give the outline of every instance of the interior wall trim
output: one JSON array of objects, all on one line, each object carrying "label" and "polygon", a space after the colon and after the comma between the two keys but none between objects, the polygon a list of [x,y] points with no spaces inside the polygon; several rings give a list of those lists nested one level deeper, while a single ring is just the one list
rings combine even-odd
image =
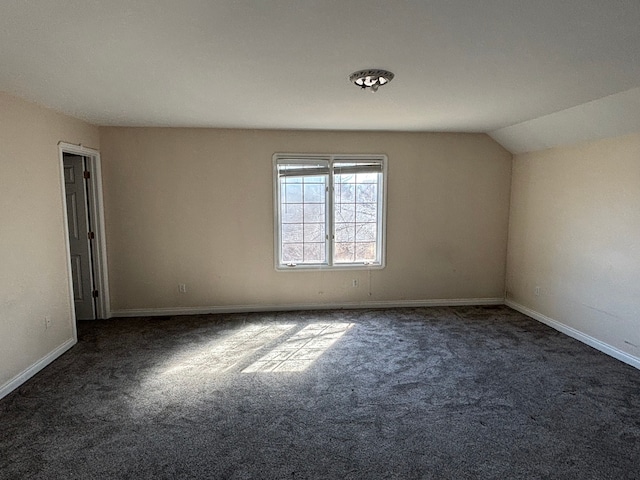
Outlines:
[{"label": "interior wall trim", "polygon": [[0,399],[4,397],[24,383],[67,351],[77,343],[76,338],[70,338],[61,345],[21,372],[0,387]]},{"label": "interior wall trim", "polygon": [[350,302],[334,303],[312,303],[290,304],[210,306],[198,307],[180,307],[112,310],[111,317],[165,316],[228,313],[238,313],[284,311],[339,309],[393,308],[412,307],[490,305],[504,305],[504,298],[473,298],[387,301]]},{"label": "interior wall trim", "polygon": [[640,358],[634,356],[578,330],[563,323],[551,318],[511,300],[505,299],[504,304],[542,323],[602,352],[634,367],[640,370]]}]

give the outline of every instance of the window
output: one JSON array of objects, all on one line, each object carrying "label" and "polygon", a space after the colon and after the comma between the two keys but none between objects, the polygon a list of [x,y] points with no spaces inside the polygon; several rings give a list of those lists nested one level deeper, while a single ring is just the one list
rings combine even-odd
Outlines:
[{"label": "window", "polygon": [[385,191],[386,157],[381,155],[369,156],[339,155],[302,155],[274,154],[276,268],[280,270],[328,267],[336,268],[371,267],[383,268],[384,264],[385,211]]}]

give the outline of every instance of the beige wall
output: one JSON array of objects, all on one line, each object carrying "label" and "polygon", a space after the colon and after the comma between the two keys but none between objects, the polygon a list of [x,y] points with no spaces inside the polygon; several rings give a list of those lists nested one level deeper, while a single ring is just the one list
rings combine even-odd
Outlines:
[{"label": "beige wall", "polygon": [[[486,135],[452,134],[272,131],[140,128],[100,128],[109,269],[112,309],[117,314],[127,310],[184,307],[334,304],[438,299],[503,298],[511,164],[511,155]],[[276,152],[317,153],[383,153],[388,155],[387,267],[379,270],[338,272],[275,272],[274,265],[272,154]],[[177,283],[187,283],[187,294],[178,294]],[[352,278],[358,278],[360,287],[351,288]]]},{"label": "beige wall", "polygon": [[[22,373],[62,345],[73,338],[72,309],[70,302],[64,235],[65,229],[58,147],[58,142],[80,143],[96,149],[99,145],[98,128],[5,94],[0,93],[0,363],[0,392],[13,378]],[[44,326],[44,316],[49,316],[53,325],[46,331]]]},{"label": "beige wall", "polygon": [[[486,135],[455,134],[132,128],[98,128],[0,92],[0,359],[0,390],[73,338],[72,309],[69,299],[58,148],[59,140],[101,149],[112,309],[121,315],[140,309],[318,305],[332,305],[502,297],[506,281],[508,299],[638,358],[640,350],[640,134],[516,156],[512,168],[511,155]],[[273,190],[271,157],[276,152],[321,153],[383,153],[389,156],[387,240],[387,268],[369,271],[275,272],[273,265]],[[178,294],[177,283],[187,283],[187,294]],[[52,319],[52,327],[45,331],[44,316]],[[350,287],[355,277],[361,286]]]},{"label": "beige wall", "polygon": [[[513,168],[507,279],[508,299],[638,358],[640,354],[640,134],[516,156]],[[540,295],[535,295],[535,286],[540,286]]]}]

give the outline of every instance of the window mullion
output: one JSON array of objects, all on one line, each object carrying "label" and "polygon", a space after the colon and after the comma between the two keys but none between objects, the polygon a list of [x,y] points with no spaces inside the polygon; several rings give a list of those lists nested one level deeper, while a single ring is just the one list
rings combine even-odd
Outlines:
[{"label": "window mullion", "polygon": [[326,241],[327,263],[329,266],[333,266],[334,244],[335,233],[334,230],[334,208],[333,204],[334,196],[334,188],[333,163],[331,162],[329,167],[327,192],[326,203],[325,223]]}]

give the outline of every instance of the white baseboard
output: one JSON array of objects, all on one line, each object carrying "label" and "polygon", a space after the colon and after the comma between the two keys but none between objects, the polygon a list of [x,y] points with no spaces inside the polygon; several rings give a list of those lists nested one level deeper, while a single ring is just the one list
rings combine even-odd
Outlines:
[{"label": "white baseboard", "polygon": [[376,301],[333,303],[281,304],[273,305],[240,305],[193,307],[181,307],[111,310],[111,317],[165,316],[228,313],[236,313],[307,310],[336,309],[396,308],[413,307],[457,306],[472,305],[504,305],[504,298],[467,298],[465,299],[440,299],[422,300]]},{"label": "white baseboard", "polygon": [[75,339],[71,338],[36,362],[22,372],[17,375],[0,387],[0,399],[4,397],[24,383],[63,354],[77,343]]},{"label": "white baseboard", "polygon": [[640,370],[640,358],[634,356],[582,332],[578,330],[513,301],[507,299],[503,302],[508,306],[565,334],[602,352],[634,367]]}]

